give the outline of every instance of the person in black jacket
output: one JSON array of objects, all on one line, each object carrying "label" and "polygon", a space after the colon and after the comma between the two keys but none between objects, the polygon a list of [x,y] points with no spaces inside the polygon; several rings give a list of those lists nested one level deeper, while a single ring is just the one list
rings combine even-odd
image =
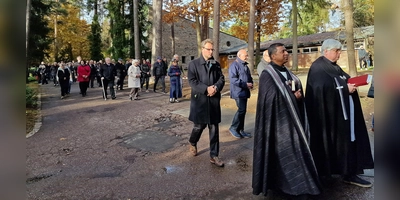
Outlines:
[{"label": "person in black jacket", "polygon": [[68,91],[70,76],[70,71],[64,66],[67,64],[62,63],[58,69],[57,72],[58,81],[61,89],[61,99],[64,99],[65,95],[69,94],[68,93]]},{"label": "person in black jacket", "polygon": [[144,59],[141,65],[140,64],[141,76],[141,87],[142,89],[145,82],[146,84],[146,92],[149,92],[148,88],[149,84],[149,80],[151,76],[151,69],[150,67]]},{"label": "person in black jacket", "polygon": [[190,145],[189,151],[193,156],[197,156],[197,144],[204,129],[208,126],[210,143],[210,162],[222,168],[224,165],[223,161],[218,157],[219,153],[219,124],[221,121],[221,109],[220,104],[221,96],[221,92],[225,84],[225,80],[219,63],[214,60],[212,56],[213,50],[213,42],[211,39],[207,39],[202,42],[202,53],[200,57],[191,61],[188,66],[188,78],[191,89],[191,98],[189,120],[193,122],[194,124],[189,141]]},{"label": "person in black jacket", "polygon": [[125,65],[124,66],[123,61],[120,57],[118,60],[118,61],[115,66],[117,71],[118,80],[117,81],[117,91],[118,89],[123,90],[123,86],[125,77],[127,73],[127,71]]},{"label": "person in black jacket", "polygon": [[166,65],[162,62],[161,57],[157,57],[157,62],[154,63],[153,68],[153,75],[155,76],[155,80],[154,87],[153,91],[156,92],[156,88],[159,80],[161,81],[162,89],[162,93],[166,94],[165,85],[165,77],[167,73],[167,69]]},{"label": "person in black jacket", "polygon": [[89,72],[91,72],[90,75],[90,87],[93,88],[94,88],[94,81],[96,77],[97,73],[97,70],[93,60],[90,60],[89,62],[89,66],[91,71]]},{"label": "person in black jacket", "polygon": [[117,75],[116,67],[111,63],[111,59],[108,57],[106,58],[105,59],[105,64],[101,65],[100,70],[100,74],[102,82],[103,82],[104,94],[103,98],[107,99],[107,87],[109,87],[110,88],[111,96],[113,100],[116,99],[114,88],[115,75],[116,77]]}]

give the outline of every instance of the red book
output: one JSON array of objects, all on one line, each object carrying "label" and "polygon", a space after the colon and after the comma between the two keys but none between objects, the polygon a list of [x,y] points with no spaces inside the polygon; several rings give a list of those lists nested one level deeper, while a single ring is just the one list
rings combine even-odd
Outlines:
[{"label": "red book", "polygon": [[372,76],[367,74],[359,76],[356,77],[353,77],[348,80],[348,83],[353,84],[358,87],[359,86],[368,85],[371,81],[372,80]]}]

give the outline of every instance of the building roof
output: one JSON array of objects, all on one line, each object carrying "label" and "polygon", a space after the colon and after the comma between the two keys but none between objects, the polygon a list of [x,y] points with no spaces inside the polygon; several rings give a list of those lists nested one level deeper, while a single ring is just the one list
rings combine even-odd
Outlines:
[{"label": "building roof", "polygon": [[[298,47],[318,46],[322,45],[323,41],[327,39],[336,39],[340,41],[345,41],[346,38],[344,30],[337,30],[339,31],[325,32],[312,34],[298,37]],[[366,26],[368,27],[354,28],[354,39],[362,39],[368,37],[374,36],[374,26]],[[260,46],[260,50],[262,51],[268,48],[271,44],[276,43],[280,43],[284,44],[288,48],[292,48],[293,44],[292,43],[292,38],[286,38],[282,39],[279,39],[261,42]],[[246,48],[247,44],[236,46],[225,50],[220,52],[220,54],[232,54],[238,52],[242,48]]]}]

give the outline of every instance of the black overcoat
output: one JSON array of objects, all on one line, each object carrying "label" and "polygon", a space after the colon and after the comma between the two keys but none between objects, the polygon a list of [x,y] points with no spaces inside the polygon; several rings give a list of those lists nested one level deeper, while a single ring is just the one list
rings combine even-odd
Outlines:
[{"label": "black overcoat", "polygon": [[[221,112],[220,103],[221,95],[220,91],[223,89],[225,82],[224,76],[221,69],[220,64],[217,62],[211,64],[204,59],[203,54],[200,57],[191,61],[188,66],[188,78],[189,84],[191,88],[191,100],[190,109],[189,120],[197,124],[216,124],[221,122]],[[212,85],[216,85],[218,91],[215,95],[211,97],[207,96],[207,87]]]},{"label": "black overcoat", "polygon": [[[369,139],[358,93],[356,92],[350,94],[348,90],[347,81],[350,76],[341,69],[337,64],[330,61],[322,55],[311,66],[308,75],[307,85],[305,93],[307,112],[310,124],[310,146],[319,175],[325,175],[338,174],[347,175],[363,173],[363,169],[370,169],[374,167]],[[351,143],[350,124],[350,102],[349,97],[351,94],[354,104],[354,114],[355,142]],[[337,87],[335,77],[341,87],[344,105],[348,119],[345,120],[343,112],[339,89]]]}]

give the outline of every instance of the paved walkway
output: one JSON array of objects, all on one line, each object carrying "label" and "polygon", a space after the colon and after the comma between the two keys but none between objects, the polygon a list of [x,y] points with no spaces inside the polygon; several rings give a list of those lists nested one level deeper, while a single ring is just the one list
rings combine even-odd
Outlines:
[{"label": "paved walkway", "polygon": [[[27,199],[263,199],[263,196],[252,196],[251,180],[253,139],[235,139],[227,131],[235,111],[229,105],[235,102],[225,95],[222,100],[222,122],[220,126],[220,156],[225,162],[225,168],[219,168],[209,163],[208,130],[205,131],[198,145],[199,155],[193,158],[188,151],[188,139],[193,124],[187,119],[190,100],[184,99],[179,103],[168,103],[169,95],[158,93],[141,93],[139,101],[128,101],[128,89],[117,91],[117,99],[104,101],[101,97],[101,88],[89,88],[86,97],[80,97],[77,83],[72,86],[71,96],[63,100],[60,99],[59,88],[49,85],[41,86],[43,124],[39,131],[26,141],[27,147],[26,171],[27,181]],[[331,186],[315,199],[373,199],[374,193],[373,188],[365,189],[341,183],[339,179],[335,179]],[[255,113],[246,114],[245,130],[253,133]],[[272,199],[285,199],[286,197],[275,195]],[[373,182],[373,177],[366,178]],[[254,94],[251,99],[256,98]]]}]

